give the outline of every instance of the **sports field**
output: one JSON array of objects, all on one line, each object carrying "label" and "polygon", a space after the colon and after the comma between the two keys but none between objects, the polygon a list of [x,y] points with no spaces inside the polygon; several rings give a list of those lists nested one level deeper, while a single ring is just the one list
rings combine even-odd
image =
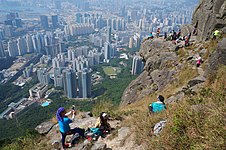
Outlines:
[{"label": "sports field", "polygon": [[117,75],[117,68],[109,66],[105,66],[104,65],[103,70],[105,74],[110,76],[113,75]]}]

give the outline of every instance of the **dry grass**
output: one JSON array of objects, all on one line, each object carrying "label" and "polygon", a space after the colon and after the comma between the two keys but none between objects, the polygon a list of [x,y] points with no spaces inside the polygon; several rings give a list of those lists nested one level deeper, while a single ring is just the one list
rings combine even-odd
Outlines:
[{"label": "dry grass", "polygon": [[[158,150],[165,149],[169,150],[182,149],[225,149],[225,140],[226,134],[224,126],[225,126],[225,117],[226,87],[226,80],[224,76],[226,72],[226,68],[222,67],[218,73],[218,78],[208,87],[202,90],[197,94],[193,96],[186,96],[184,100],[179,103],[175,103],[168,106],[166,111],[149,116],[147,112],[147,104],[149,100],[145,98],[144,100],[132,105],[128,106],[129,109],[135,109],[140,110],[135,114],[133,114],[127,121],[126,119],[124,123],[128,125],[129,123],[133,128],[135,133],[137,133],[136,138],[137,143],[140,144],[146,145],[148,150],[149,148]],[[158,122],[167,119],[167,125],[159,136],[152,136],[152,127]],[[149,96],[154,100],[155,95]]]},{"label": "dry grass", "polygon": [[203,59],[208,59],[210,55],[211,54],[217,49],[218,41],[216,40],[211,40],[207,42],[206,42],[204,46],[205,49],[207,49],[207,51],[203,57],[202,55]]},{"label": "dry grass", "polygon": [[178,53],[177,53],[179,57],[179,59],[181,62],[183,58],[184,59],[188,54],[186,49],[184,48],[180,48],[182,49],[179,49]]},{"label": "dry grass", "polygon": [[28,133],[25,137],[21,138],[19,138],[14,142],[2,148],[2,150],[48,150],[52,148],[52,146],[47,144],[48,142],[48,138],[47,140],[44,136],[29,134]]},{"label": "dry grass", "polygon": [[163,90],[161,91],[162,95],[163,95],[167,98],[169,97],[176,92],[182,88],[180,87],[182,87],[186,86],[188,81],[191,79],[192,79],[197,76],[198,76],[198,73],[196,69],[192,69],[192,67],[187,65],[183,67],[183,68],[180,72],[173,76],[177,79],[172,83],[167,85],[167,87]]}]

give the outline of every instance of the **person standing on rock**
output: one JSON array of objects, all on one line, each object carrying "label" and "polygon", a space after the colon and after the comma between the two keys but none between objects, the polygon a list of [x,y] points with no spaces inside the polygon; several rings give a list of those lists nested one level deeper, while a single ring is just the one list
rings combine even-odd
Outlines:
[{"label": "person standing on rock", "polygon": [[179,30],[179,32],[177,34],[177,38],[178,40],[181,36],[181,30]]},{"label": "person standing on rock", "polygon": [[164,39],[167,39],[167,32],[165,32],[164,35]]},{"label": "person standing on rock", "polygon": [[[74,136],[77,132],[80,136],[84,137],[84,130],[80,128],[78,128],[70,129],[70,128],[69,124],[73,122],[74,120],[76,111],[74,110],[72,110],[69,112],[67,114],[65,108],[61,107],[57,110],[56,117],[58,121],[59,126],[61,135],[62,135],[62,139],[61,140],[63,148],[65,148],[69,147],[69,144],[67,143],[65,143],[66,136],[69,135],[73,134]],[[72,114],[72,118],[70,119],[67,117],[70,115]],[[70,144],[73,145],[73,143]]]},{"label": "person standing on rock", "polygon": [[156,34],[156,35],[158,39],[161,31],[160,30],[160,28],[158,28]]},{"label": "person standing on rock", "polygon": [[199,67],[200,67],[200,66],[202,62],[202,58],[200,57],[198,57],[197,60],[196,66]]},{"label": "person standing on rock", "polygon": [[148,108],[150,113],[152,113],[155,112],[153,113],[164,111],[162,110],[166,110],[166,106],[164,102],[164,97],[161,95],[160,94],[157,98],[157,102],[155,102],[151,104],[150,104]]}]

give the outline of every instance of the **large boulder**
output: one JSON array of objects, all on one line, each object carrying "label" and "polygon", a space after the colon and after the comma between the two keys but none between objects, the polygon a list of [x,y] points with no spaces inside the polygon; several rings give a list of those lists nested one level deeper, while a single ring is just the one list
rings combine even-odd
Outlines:
[{"label": "large boulder", "polygon": [[55,123],[54,123],[51,121],[46,121],[48,122],[44,122],[37,126],[35,129],[39,134],[44,135],[49,133],[50,131],[54,126],[55,125],[57,124]]},{"label": "large boulder", "polygon": [[107,145],[105,143],[101,142],[97,141],[99,142],[95,142],[91,149],[92,150],[106,150],[107,149]]},{"label": "large boulder", "polygon": [[153,82],[152,78],[147,74],[150,74],[146,71],[144,71],[140,76],[129,84],[129,85],[125,90],[122,97],[122,101],[121,103],[122,105],[126,105],[134,102],[138,100],[140,100],[146,95],[150,94],[155,91],[158,90],[157,86],[152,86]]}]

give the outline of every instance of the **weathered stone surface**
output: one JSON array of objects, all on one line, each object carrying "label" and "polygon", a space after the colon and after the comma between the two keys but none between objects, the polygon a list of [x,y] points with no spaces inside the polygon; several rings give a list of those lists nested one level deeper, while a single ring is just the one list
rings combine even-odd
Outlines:
[{"label": "weathered stone surface", "polygon": [[202,49],[199,54],[202,56],[203,55],[207,53],[207,49]]},{"label": "weathered stone surface", "polygon": [[107,146],[105,143],[98,141],[99,142],[95,142],[91,149],[92,150],[106,150]]},{"label": "weathered stone surface", "polygon": [[166,105],[167,104],[179,101],[183,99],[185,95],[184,92],[178,92],[178,93],[172,96],[165,100]]},{"label": "weathered stone surface", "polygon": [[200,4],[199,5],[196,9],[193,15],[192,24],[193,26],[197,26],[198,32],[198,39],[201,40],[205,40],[210,38],[212,34],[212,32],[216,29],[221,29],[226,26],[226,1],[224,0],[201,0]]},{"label": "weathered stone surface", "polygon": [[92,146],[92,143],[90,141],[86,140],[84,142],[77,145],[76,146],[74,149],[77,150],[90,150]]},{"label": "weathered stone surface", "polygon": [[40,134],[48,134],[53,127],[55,125],[57,125],[51,121],[46,122],[42,123],[35,128],[36,131]]},{"label": "weathered stone surface", "polygon": [[198,84],[205,82],[205,81],[197,79],[193,79],[188,82],[188,87],[192,87]]},{"label": "weathered stone surface", "polygon": [[164,70],[153,70],[155,71],[151,72],[151,76],[155,84],[157,85],[158,89],[158,90],[162,90],[171,80],[172,82],[173,76],[176,72],[177,71],[166,69],[162,69]]},{"label": "weathered stone surface", "polygon": [[118,138],[121,140],[125,138],[130,134],[130,130],[129,127],[123,127],[119,129],[118,132]]},{"label": "weathered stone surface", "polygon": [[218,45],[217,49],[210,57],[208,61],[207,70],[206,68],[205,75],[206,77],[210,75],[214,75],[215,74],[217,70],[220,65],[226,65],[226,38],[224,38]]},{"label": "weathered stone surface", "polygon": [[55,140],[52,142],[52,146],[54,150],[58,150],[61,149],[61,141],[59,140]]},{"label": "weathered stone surface", "polygon": [[[122,101],[121,104],[124,105],[132,103],[138,100],[140,100],[147,94],[155,91],[158,89],[155,87],[149,88],[147,88],[152,86],[153,81],[151,77],[152,76],[149,76],[147,71],[144,71],[138,78],[131,82],[124,92],[122,97]],[[147,89],[149,90],[146,90]]]},{"label": "weathered stone surface", "polygon": [[123,93],[121,105],[126,105],[142,99],[143,97],[153,93],[154,92],[158,90],[160,90],[166,86],[173,78],[172,78],[176,70],[170,69],[178,64],[177,60],[177,56],[175,52],[174,53],[175,45],[171,43],[173,42],[166,41],[162,39],[154,39],[152,40],[148,40],[142,43],[142,45],[141,49],[139,53],[141,57],[143,57],[145,64],[144,70],[141,74],[136,80],[132,81]]}]

